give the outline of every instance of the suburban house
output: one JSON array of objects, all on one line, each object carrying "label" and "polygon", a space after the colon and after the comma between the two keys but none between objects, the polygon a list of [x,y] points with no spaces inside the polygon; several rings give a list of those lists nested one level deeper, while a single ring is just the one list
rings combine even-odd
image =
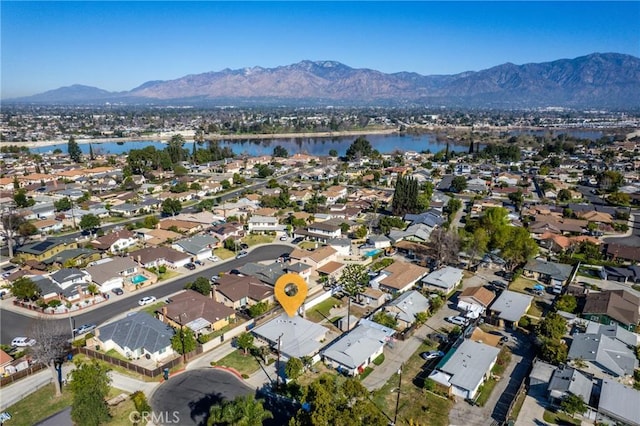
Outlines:
[{"label": "suburban house", "polygon": [[63,222],[53,219],[43,219],[31,223],[36,227],[38,233],[44,234],[57,232],[63,230]]},{"label": "suburban house", "polygon": [[640,345],[640,335],[634,332],[630,331],[615,323],[608,325],[590,321],[586,321],[586,329],[584,332],[587,334],[601,334],[620,341],[626,345],[632,347],[636,347]]},{"label": "suburban house", "polygon": [[293,357],[300,358],[307,356],[312,357],[315,363],[321,359],[318,354],[329,331],[327,328],[296,315],[289,317],[285,312],[283,314],[264,324],[255,328],[251,331],[256,337],[266,342],[271,348],[280,349],[280,352],[285,360]]},{"label": "suburban house", "polygon": [[86,263],[100,259],[101,257],[100,253],[96,250],[84,248],[78,248],[74,249],[65,250],[50,258],[43,261],[44,265],[57,265],[61,267],[65,265],[79,266]]},{"label": "suburban house", "polygon": [[395,332],[393,329],[389,328],[363,318],[356,327],[326,348],[321,353],[323,361],[326,365],[350,376],[355,376],[364,372],[364,369],[383,353],[384,347]]},{"label": "suburban house", "polygon": [[391,246],[391,241],[387,236],[381,235],[374,235],[376,234],[368,236],[367,241],[367,246],[370,247],[377,249],[383,249]]},{"label": "suburban house", "polygon": [[221,241],[231,238],[235,239],[244,236],[244,229],[243,225],[237,222],[229,222],[227,223],[223,223],[213,226],[210,231],[212,236],[214,236]]},{"label": "suburban house", "polygon": [[589,365],[588,371],[598,370],[615,377],[633,375],[634,370],[638,368],[638,360],[635,355],[634,351],[622,342],[614,338],[601,334],[578,333],[574,335],[568,354],[568,359],[573,360],[581,360]]},{"label": "suburban house", "polygon": [[336,250],[329,246],[323,246],[310,251],[299,249],[294,249],[290,254],[290,263],[300,262],[311,267],[313,273],[319,268],[332,261],[336,261],[337,255]]},{"label": "suburban house", "polygon": [[57,283],[53,282],[49,276],[37,275],[30,277],[34,284],[39,288],[42,299],[46,302],[53,300],[59,300],[62,302],[77,302],[81,300],[85,293],[88,286],[86,283],[70,286],[64,288],[60,287]]},{"label": "suburban house", "polygon": [[49,275],[50,279],[61,288],[65,289],[72,286],[80,286],[86,289],[86,288],[92,281],[91,276],[88,272],[75,268],[63,268]]},{"label": "suburban house", "polygon": [[278,224],[278,219],[275,217],[266,216],[252,215],[247,223],[249,232],[282,232],[286,230],[286,226]]},{"label": "suburban house", "polygon": [[242,276],[231,274],[226,274],[219,277],[213,288],[214,299],[228,307],[234,309],[239,309],[259,303],[274,303],[274,293],[272,287],[263,283],[258,279],[252,276]]},{"label": "suburban house", "polygon": [[477,396],[480,387],[489,376],[491,371],[497,360],[500,349],[492,346],[470,340],[465,340],[455,351],[450,357],[449,353],[436,367],[429,376],[429,378],[440,384],[447,387],[450,395],[472,400]]},{"label": "suburban house", "polygon": [[640,298],[625,290],[607,290],[605,291],[590,293],[586,296],[586,301],[581,316],[586,319],[604,324],[611,324],[616,323],[630,331],[634,331],[640,320],[639,308],[640,306]]},{"label": "suburban house", "polygon": [[489,308],[487,315],[487,322],[503,328],[515,328],[520,320],[528,311],[533,301],[533,297],[528,295],[508,290],[504,290]]},{"label": "suburban house", "polygon": [[581,371],[571,367],[565,366],[562,368],[556,368],[552,374],[547,390],[549,399],[552,404],[559,407],[561,403],[567,396],[572,395],[580,396],[587,405],[590,402],[593,385],[591,378]]},{"label": "suburban house", "polygon": [[129,256],[134,260],[138,262],[142,267],[147,268],[158,267],[162,265],[166,265],[174,268],[181,267],[190,262],[191,258],[189,254],[175,250],[171,248],[163,246],[156,247],[150,247],[137,250],[129,253]]},{"label": "suburban house", "polygon": [[92,276],[92,281],[98,285],[103,294],[115,288],[123,288],[126,280],[130,281],[132,276],[139,272],[139,265],[134,261],[127,257],[116,257],[98,260],[85,269]]},{"label": "suburban house", "polygon": [[160,229],[153,229],[141,228],[135,230],[136,236],[147,245],[157,246],[162,244],[168,241],[174,241],[179,239],[183,237],[182,234],[168,230]]},{"label": "suburban house", "polygon": [[565,285],[572,274],[573,266],[549,261],[541,259],[530,259],[523,268],[523,276],[534,279],[550,285]]},{"label": "suburban house", "polygon": [[319,241],[319,242],[326,243],[328,239],[339,238],[342,236],[340,225],[324,222],[316,222],[307,226],[307,229],[296,229],[294,232],[294,237],[304,237]]},{"label": "suburban house", "polygon": [[608,243],[606,249],[606,254],[609,259],[616,260],[618,259],[630,262],[640,262],[640,255],[639,250],[635,247],[627,245],[612,243]]},{"label": "suburban house", "polygon": [[176,231],[182,233],[189,234],[193,234],[198,232],[202,230],[203,226],[201,223],[193,222],[171,218],[167,218],[161,220],[158,225],[158,228],[163,230]]},{"label": "suburban house", "polygon": [[640,283],[640,266],[636,265],[630,265],[632,266],[622,267],[604,266],[600,269],[599,274],[602,279],[607,280],[622,282]]},{"label": "suburban house", "polygon": [[12,374],[5,370],[7,366],[8,366],[13,362],[13,358],[4,351],[5,350],[0,349],[0,376],[4,377],[5,376],[10,374]]},{"label": "suburban house", "polygon": [[329,280],[337,281],[341,275],[342,271],[346,265],[340,262],[331,261],[318,268],[317,271],[320,276],[325,276]]},{"label": "suburban house", "polygon": [[428,269],[411,263],[397,261],[380,271],[379,275],[369,282],[374,289],[379,289],[394,294],[401,293],[410,290],[421,279],[428,273]]},{"label": "suburban house", "polygon": [[387,304],[384,308],[385,311],[395,317],[397,321],[399,331],[410,327],[416,322],[416,315],[420,313],[427,313],[430,307],[429,301],[418,290],[412,290],[401,294],[401,295]]},{"label": "suburban house", "polygon": [[62,238],[48,238],[48,239],[19,247],[16,252],[20,257],[26,260],[31,259],[39,261],[43,261],[52,257],[65,250],[78,248],[78,244],[75,240]]},{"label": "suburban house", "polygon": [[158,362],[174,354],[171,344],[171,339],[175,332],[173,328],[145,312],[138,312],[124,318],[96,329],[95,338],[103,350],[107,351],[113,349],[125,357],[132,359],[137,359],[143,356]]},{"label": "suburban house", "polygon": [[196,336],[219,330],[235,321],[235,311],[211,298],[192,290],[186,290],[171,297],[171,302],[163,306],[158,313],[159,319],[175,328],[180,327],[187,327],[193,331]]},{"label": "suburban house", "polygon": [[640,391],[634,389],[607,378],[602,381],[600,397],[596,421],[601,424],[640,426],[640,416],[638,416],[638,407],[640,407]]},{"label": "suburban house", "polygon": [[213,248],[217,245],[218,240],[216,238],[206,235],[196,235],[189,238],[176,241],[170,246],[175,250],[189,254],[193,260],[204,260],[211,256]]},{"label": "suburban house", "polygon": [[454,291],[459,284],[461,284],[463,277],[463,270],[450,266],[446,266],[428,274],[422,281],[422,285],[430,291],[441,292],[446,295],[447,295]]},{"label": "suburban house", "polygon": [[92,246],[97,249],[110,252],[115,254],[128,248],[136,244],[137,240],[136,236],[131,231],[124,229],[125,230],[116,231],[97,238],[91,242]]},{"label": "suburban house", "polygon": [[469,287],[463,290],[458,299],[457,309],[461,311],[470,313],[473,317],[477,318],[483,315],[488,307],[496,297],[495,293],[482,286],[475,287]]},{"label": "suburban house", "polygon": [[370,287],[366,287],[363,292],[357,295],[355,303],[365,307],[370,307],[375,309],[381,306],[386,302],[390,295],[378,289],[374,289]]}]

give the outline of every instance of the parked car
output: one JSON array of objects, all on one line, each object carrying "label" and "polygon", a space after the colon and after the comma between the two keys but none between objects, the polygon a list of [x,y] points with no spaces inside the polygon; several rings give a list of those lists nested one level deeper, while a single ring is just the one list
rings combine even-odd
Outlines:
[{"label": "parked car", "polygon": [[249,253],[247,251],[243,250],[236,255],[236,259],[239,259],[244,257],[248,255]]},{"label": "parked car", "polygon": [[156,297],[154,296],[147,296],[142,298],[138,300],[138,305],[142,306],[153,303],[156,301]]},{"label": "parked car", "polygon": [[468,323],[468,319],[465,318],[461,316],[453,316],[449,317],[444,318],[446,321],[459,326],[466,326]]},{"label": "parked car", "polygon": [[187,263],[186,265],[185,263],[185,268],[189,270],[195,270],[196,268],[196,264],[192,263]]},{"label": "parked car", "polygon": [[221,260],[218,256],[215,255],[208,258],[208,260],[212,262],[217,262]]},{"label": "parked car", "polygon": [[302,237],[298,237],[293,240],[292,241],[293,244],[297,244],[303,241],[305,239]]},{"label": "parked car", "polygon": [[115,288],[111,291],[116,295],[120,295],[124,294],[124,292],[122,288]]},{"label": "parked car", "polygon": [[430,360],[439,358],[445,356],[444,352],[440,351],[430,351],[426,352],[422,352],[420,355],[422,359],[426,360]]},{"label": "parked car", "polygon": [[204,264],[203,262],[199,260],[194,260],[196,261],[192,262],[198,266],[203,266]]},{"label": "parked car", "polygon": [[11,346],[16,347],[24,347],[31,346],[35,345],[36,341],[36,340],[31,338],[25,337],[17,337],[12,340],[11,345]]},{"label": "parked car", "polygon": [[495,281],[491,281],[489,284],[497,288],[504,289],[508,288],[508,284],[502,281],[498,280],[493,280]]},{"label": "parked car", "polygon": [[281,242],[282,241],[286,241],[288,240],[288,236],[284,235],[279,238]]},{"label": "parked car", "polygon": [[448,343],[449,339],[447,335],[446,334],[438,333],[432,333],[428,335],[427,334],[427,338],[433,342],[440,344],[443,344]]},{"label": "parked car", "polygon": [[219,278],[219,276],[217,275],[213,275],[210,279],[211,283],[215,283],[218,282]]},{"label": "parked car", "polygon": [[244,243],[242,243],[241,242],[240,247],[243,250],[247,250],[249,248],[248,244]]},{"label": "parked car", "polygon": [[94,324],[86,324],[82,325],[76,329],[74,329],[74,333],[77,335],[81,335],[89,332],[94,330],[96,327],[96,325]]}]

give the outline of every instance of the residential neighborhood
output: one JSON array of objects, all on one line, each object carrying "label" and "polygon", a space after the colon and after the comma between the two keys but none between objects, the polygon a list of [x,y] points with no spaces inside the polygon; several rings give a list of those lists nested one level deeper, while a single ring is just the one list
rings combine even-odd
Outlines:
[{"label": "residential neighborhood", "polygon": [[[73,354],[119,365],[125,370],[171,384],[177,370],[196,364],[229,369],[255,387],[263,387],[296,405],[295,385],[329,377],[359,381],[388,417],[399,412],[404,424],[419,414],[421,423],[483,425],[490,421],[527,425],[568,422],[638,425],[637,417],[610,395],[614,391],[632,403],[640,398],[639,342],[640,310],[640,209],[638,139],[591,140],[568,137],[521,138],[522,145],[461,143],[465,149],[418,152],[375,153],[364,136],[356,137],[344,156],[317,156],[274,149],[274,155],[254,157],[222,151],[215,141],[199,145],[176,133],[164,148],[131,149],[127,155],[94,154],[75,160],[65,153],[33,154],[3,149],[3,213],[2,310],[25,320],[9,324],[0,355],[7,387],[40,364],[32,349],[8,344],[20,336],[40,340],[26,325],[30,317],[50,324],[96,318],[89,333],[79,335],[71,328]],[[275,296],[274,285],[285,274],[298,274],[309,290],[294,316],[286,315]],[[399,406],[380,395],[398,387]],[[122,309],[105,319],[98,314],[117,306]],[[435,404],[441,411],[424,408]]]}]

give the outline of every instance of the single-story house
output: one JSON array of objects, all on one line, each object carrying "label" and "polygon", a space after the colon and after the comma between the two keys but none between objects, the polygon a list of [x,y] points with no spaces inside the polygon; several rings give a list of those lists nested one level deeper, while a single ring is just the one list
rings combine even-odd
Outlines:
[{"label": "single-story house", "polygon": [[337,260],[337,254],[336,250],[329,246],[322,246],[310,251],[299,249],[294,249],[290,254],[290,261],[292,264],[298,262],[302,263],[311,267],[312,272],[316,270],[329,262]]},{"label": "single-story house", "polygon": [[50,274],[49,278],[62,289],[65,289],[71,286],[75,286],[80,285],[85,287],[92,282],[91,275],[85,270],[81,270],[77,268],[64,268]]},{"label": "single-story house", "polygon": [[174,354],[171,344],[171,339],[175,332],[173,328],[145,312],[139,312],[96,329],[95,338],[100,346],[106,351],[113,349],[125,357],[132,359],[137,359],[144,356],[155,361],[159,361]]},{"label": "single-story house", "polygon": [[372,288],[379,289],[394,294],[401,293],[409,290],[421,279],[428,273],[428,269],[411,263],[406,263],[401,261],[397,261],[380,271],[379,275],[369,282]]},{"label": "single-story house", "polygon": [[464,312],[470,312],[475,318],[483,315],[486,310],[496,297],[495,293],[482,286],[476,287],[469,287],[463,290],[461,294],[459,295],[457,309]]},{"label": "single-story house", "polygon": [[487,316],[487,322],[491,323],[498,326],[506,328],[512,328],[516,327],[518,322],[528,311],[533,301],[533,297],[528,295],[508,290],[504,290],[489,308]]},{"label": "single-story house", "polygon": [[355,376],[362,373],[366,367],[382,354],[385,346],[395,331],[389,328],[363,318],[356,327],[326,348],[321,353],[323,361],[329,366],[350,376]]},{"label": "single-story house", "polygon": [[193,260],[204,260],[211,256],[212,256],[212,249],[216,246],[218,241],[216,238],[206,235],[196,235],[189,238],[180,240],[173,243],[171,247],[176,250],[187,253],[191,256]]},{"label": "single-story house", "polygon": [[545,260],[541,259],[530,259],[523,268],[523,276],[534,279],[552,285],[565,285],[571,276],[573,270],[573,266]]},{"label": "single-story house", "polygon": [[433,371],[429,376],[430,379],[447,387],[451,395],[473,400],[477,395],[479,388],[490,375],[491,370],[496,362],[500,349],[492,346],[470,340],[465,340],[455,351],[451,356],[448,355]]},{"label": "single-story house", "polygon": [[586,319],[604,324],[608,324],[617,323],[629,331],[634,331],[640,320],[640,298],[625,290],[606,290],[606,291],[590,293],[586,296],[586,301],[582,313],[582,317]]},{"label": "single-story house", "polygon": [[581,397],[586,404],[590,402],[593,384],[591,379],[581,371],[571,367],[566,366],[563,368],[557,368],[553,373],[547,389],[550,402],[554,405],[559,406],[564,399],[571,394],[577,396]]},{"label": "single-story house", "polygon": [[252,276],[242,276],[231,274],[226,274],[219,277],[213,288],[214,299],[228,307],[234,309],[240,309],[244,307],[254,305],[261,302],[266,303],[274,303],[274,295],[273,288]]},{"label": "single-story house", "polygon": [[389,294],[378,289],[374,289],[370,287],[366,287],[363,292],[356,296],[356,303],[360,305],[374,308],[374,309],[384,305],[390,295]]},{"label": "single-story house", "polygon": [[632,375],[634,370],[638,367],[638,361],[633,350],[620,341],[602,334],[595,334],[579,333],[574,335],[568,354],[568,359],[573,360],[579,359],[591,366],[591,368],[595,368],[615,377]]},{"label": "single-story house", "polygon": [[115,288],[122,288],[124,285],[124,280],[139,272],[139,265],[131,259],[126,257],[115,257],[100,260],[93,263],[85,269],[92,276],[92,281],[98,285],[103,294]]},{"label": "single-story house", "polygon": [[462,282],[463,276],[463,270],[450,266],[446,266],[428,274],[427,276],[422,279],[422,286],[432,291],[442,292],[443,294],[447,295],[454,291],[458,285]]},{"label": "single-story house", "polygon": [[637,414],[640,406],[640,391],[639,391],[610,379],[604,379],[602,382],[600,398],[596,420],[599,424],[607,424],[616,425],[620,424],[632,426],[640,426],[640,416]]},{"label": "single-story house", "polygon": [[430,307],[429,300],[422,295],[419,291],[413,290],[404,293],[387,304],[384,308],[385,311],[395,317],[397,321],[400,330],[410,327],[416,322],[416,315],[419,313],[427,313]]},{"label": "single-story house", "polygon": [[367,245],[376,249],[381,249],[386,248],[391,246],[391,241],[387,236],[381,235],[370,235],[367,239]]},{"label": "single-story house", "polygon": [[174,268],[181,267],[190,262],[191,258],[189,254],[175,250],[171,248],[162,246],[150,247],[137,250],[129,253],[130,258],[138,262],[142,267],[147,268],[157,267],[162,265],[166,265]]},{"label": "single-story house", "polygon": [[163,306],[158,314],[159,319],[175,328],[180,326],[190,328],[196,335],[207,334],[221,329],[235,321],[235,311],[211,298],[192,290],[186,290],[171,297],[171,302]]},{"label": "single-story house", "polygon": [[284,312],[282,315],[258,327],[254,328],[251,332],[258,338],[268,343],[271,348],[279,348],[282,356],[285,360],[293,357],[298,358],[305,356],[313,357],[315,363],[320,360],[318,353],[323,345],[322,341],[325,339],[329,330],[318,324],[305,319],[297,315],[290,317]]}]

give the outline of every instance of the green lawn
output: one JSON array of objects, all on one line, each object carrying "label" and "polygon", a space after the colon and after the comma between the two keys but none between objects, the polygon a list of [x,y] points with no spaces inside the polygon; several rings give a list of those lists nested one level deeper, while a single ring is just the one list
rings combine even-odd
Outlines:
[{"label": "green lawn", "polygon": [[124,361],[128,361],[130,360],[118,352],[114,349],[112,349],[104,353],[107,355]]},{"label": "green lawn", "polygon": [[569,424],[580,425],[581,421],[577,419],[574,419],[564,413],[560,412],[554,412],[549,410],[545,410],[543,416],[543,420],[549,423],[553,424],[564,425]]},{"label": "green lawn", "polygon": [[491,378],[486,381],[481,387],[479,395],[476,401],[477,405],[484,406],[488,400],[491,394],[497,383],[497,381]]},{"label": "green lawn", "polygon": [[250,234],[243,238],[242,241],[243,242],[250,246],[252,246],[260,244],[265,244],[273,242],[274,238],[274,236],[264,235],[258,235]]},{"label": "green lawn", "polygon": [[317,244],[318,246],[322,245],[315,242],[309,241],[305,241],[299,244],[300,248],[305,250],[309,249],[313,249],[316,248]]},{"label": "green lawn", "polygon": [[218,256],[221,260],[224,260],[232,258],[236,255],[233,251],[223,248],[217,248],[214,250],[214,254]]},{"label": "green lawn", "polygon": [[531,280],[523,277],[519,277],[513,281],[509,286],[509,290],[519,292],[526,294],[531,294],[531,291],[527,291],[527,289],[531,290],[537,283],[535,280]]},{"label": "green lawn", "polygon": [[330,298],[322,302],[306,312],[307,319],[308,319],[314,322],[320,322],[325,319],[328,319],[330,314],[329,312],[331,308],[335,305],[341,305],[342,303],[340,300],[334,297],[330,297]]},{"label": "green lawn", "polygon": [[260,368],[258,361],[248,352],[246,356],[242,350],[237,350],[218,361],[217,365],[228,367],[232,368],[236,370],[241,374],[245,374],[250,375],[256,371]]},{"label": "green lawn", "polygon": [[155,317],[155,312],[161,310],[162,306],[164,306],[166,302],[158,302],[153,304],[147,305],[141,311],[146,312],[151,315]]},{"label": "green lawn", "polygon": [[[12,419],[4,423],[8,426],[31,426],[59,412],[72,405],[73,396],[69,389],[63,388],[61,397],[55,397],[54,388],[54,384],[50,384],[29,395],[5,410],[11,414]],[[133,402],[129,399],[111,408],[112,419],[105,424],[116,426],[130,426],[129,414],[135,409]],[[124,392],[124,391],[111,387],[108,397],[112,398]]]},{"label": "green lawn", "polygon": [[172,278],[179,276],[180,274],[179,272],[169,269],[167,269],[165,273],[161,274],[157,273],[159,282],[160,281],[165,281]]}]

